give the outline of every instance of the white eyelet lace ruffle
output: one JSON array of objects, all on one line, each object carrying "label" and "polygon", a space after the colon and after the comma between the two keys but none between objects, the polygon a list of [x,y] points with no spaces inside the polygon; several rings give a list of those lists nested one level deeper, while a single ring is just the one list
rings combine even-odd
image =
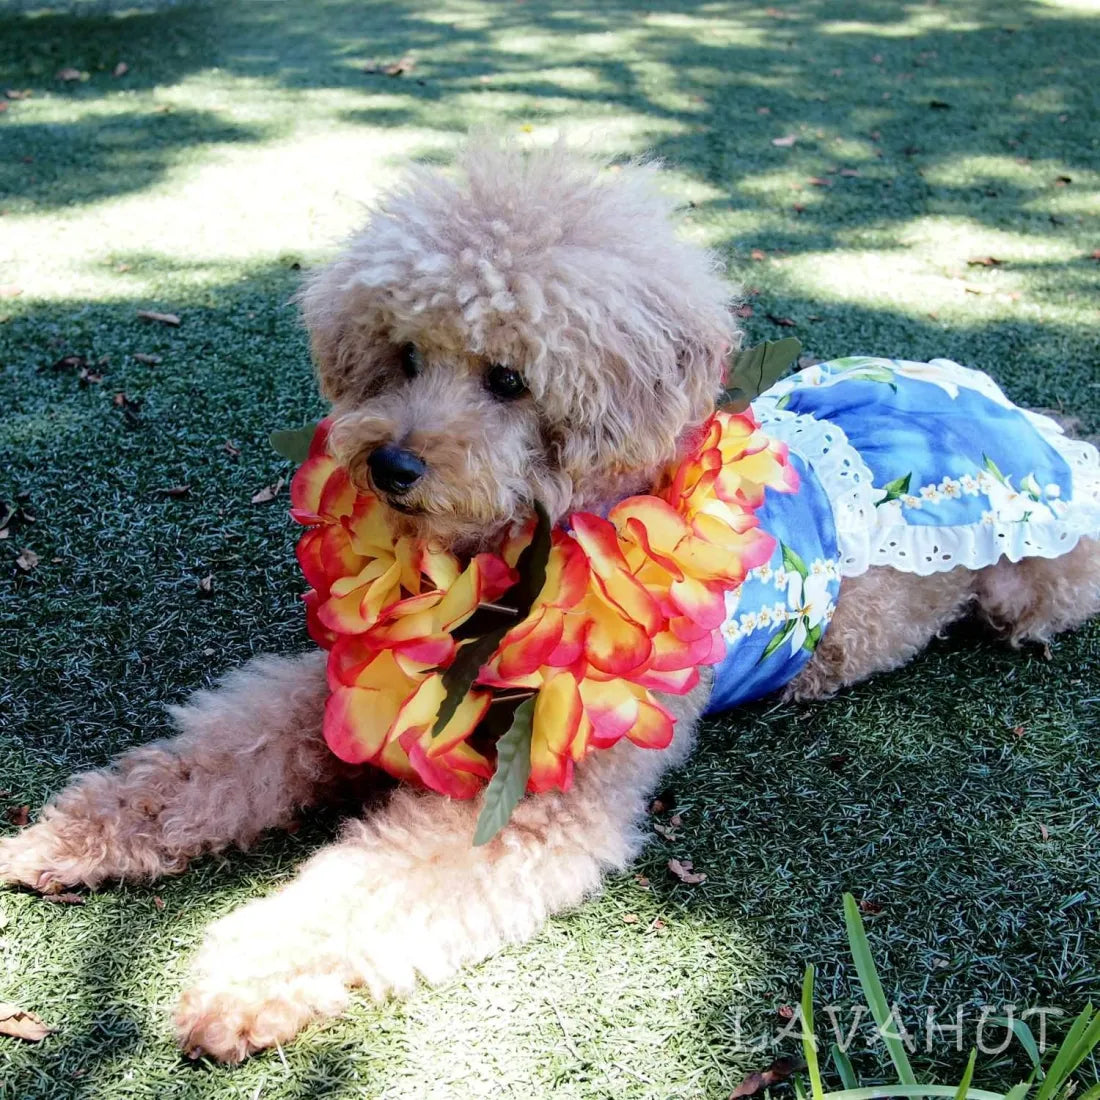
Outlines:
[{"label": "white eyelet lace ruffle", "polygon": [[753,403],[753,413],[767,434],[784,442],[809,465],[820,482],[831,505],[837,535],[840,572],[842,576],[856,576],[865,572],[871,564],[871,532],[877,521],[872,473],[839,426],[809,416],[775,408],[774,390],[766,395]]},{"label": "white eyelet lace ruffle", "polygon": [[1004,557],[1013,562],[1029,557],[1057,558],[1071,551],[1083,537],[1100,538],[1100,456],[1092,444],[1067,437],[1060,426],[1049,417],[1013,406],[992,380],[982,373],[943,359],[930,361],[945,382],[976,391],[1000,405],[1016,409],[1068,465],[1072,475],[1072,492],[1054,516],[1007,521],[991,517],[988,521],[958,526],[905,524],[898,501],[876,507],[884,491],[873,486],[873,475],[838,424],[778,408],[775,403],[799,384],[798,374],[784,379],[753,404],[753,412],[768,434],[783,440],[812,467],[831,503],[835,519],[842,576],[856,576],[877,565],[923,575],[944,572],[960,566],[980,570]]}]

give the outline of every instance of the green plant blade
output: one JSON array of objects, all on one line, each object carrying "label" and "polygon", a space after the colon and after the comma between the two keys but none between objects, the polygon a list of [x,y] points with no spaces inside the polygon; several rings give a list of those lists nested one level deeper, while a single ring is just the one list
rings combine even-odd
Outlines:
[{"label": "green plant blade", "polygon": [[832,1043],[830,1049],[831,1058],[842,1084],[845,1089],[855,1089],[859,1087],[859,1080],[850,1059],[837,1043]]},{"label": "green plant blade", "polygon": [[814,1030],[813,996],[814,982],[814,966],[810,963],[806,968],[802,985],[801,1002],[803,1029],[802,1040],[804,1055],[810,1080],[813,1100],[823,1100],[824,1091],[818,1059],[817,1046]]},{"label": "green plant blade", "polygon": [[1026,1022],[1022,1019],[999,1017],[991,1017],[991,1022],[998,1024],[1011,1030],[1027,1053],[1041,1080],[1044,1076],[1039,1049],[1032,1031]]},{"label": "green plant blade", "polygon": [[970,1085],[972,1080],[976,1061],[977,1049],[972,1049],[963,1078],[958,1087],[956,1094],[956,1100],[965,1100]]},{"label": "green plant blade", "polygon": [[1005,1095],[1004,1100],[1024,1100],[1030,1087],[1026,1082],[1012,1087]]},{"label": "green plant blade", "polygon": [[1094,1015],[1091,1002],[1077,1016],[1059,1047],[1034,1100],[1047,1100],[1057,1094],[1065,1082],[1100,1039],[1100,1014]]},{"label": "green plant blade", "polygon": [[845,893],[844,898],[844,909],[850,949],[864,995],[902,1084],[913,1085],[917,1083],[911,1067],[901,1038],[893,1032],[889,1007],[873,959],[869,944],[856,901],[851,894]]},{"label": "green plant blade", "polygon": [[273,449],[283,457],[299,465],[305,462],[308,456],[309,449],[314,436],[318,422],[314,421],[296,429],[283,429],[272,431],[269,435],[269,442]]},{"label": "green plant blade", "polygon": [[[938,1097],[955,1098],[958,1090],[956,1086],[913,1084],[885,1084],[836,1091],[826,1094],[825,1100],[890,1100],[894,1098],[925,1097]],[[1005,1094],[979,1089],[969,1088],[966,1094],[967,1100],[1008,1100]]]},{"label": "green plant blade", "polygon": [[516,710],[512,726],[497,742],[497,764],[492,778],[487,786],[473,841],[474,847],[486,844],[506,825],[515,807],[523,797],[530,772],[530,752],[535,699],[531,698],[523,702]]}]

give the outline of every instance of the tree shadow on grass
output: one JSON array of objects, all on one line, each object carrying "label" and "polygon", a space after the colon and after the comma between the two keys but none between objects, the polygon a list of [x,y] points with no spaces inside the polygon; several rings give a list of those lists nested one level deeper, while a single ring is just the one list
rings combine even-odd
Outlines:
[{"label": "tree shadow on grass", "polygon": [[227,122],[208,111],[178,111],[171,113],[135,113],[85,118],[76,122],[25,123],[11,129],[12,145],[29,151],[0,162],[0,194],[11,196],[6,213],[37,212],[118,198],[154,186],[170,173],[184,150],[213,144],[260,140],[264,129]]},{"label": "tree shadow on grass", "polygon": [[[266,88],[275,100],[285,91],[339,90],[353,106],[336,105],[335,117],[373,127],[410,126],[449,132],[465,130],[474,116],[510,126],[536,121],[568,123],[581,111],[593,120],[638,119],[637,137],[688,175],[719,190],[733,206],[764,212],[786,209],[783,228],[765,231],[773,246],[816,249],[836,246],[840,231],[886,229],[921,213],[952,215],[1035,235],[1057,233],[1043,204],[1060,176],[1097,167],[1087,127],[1095,112],[1100,68],[1099,23],[1088,15],[1029,2],[968,4],[951,26],[952,7],[820,0],[763,9],[702,8],[682,0],[644,9],[620,3],[579,11],[541,2],[506,8],[489,3],[450,11],[334,0],[304,6],[241,1],[114,17],[0,18],[0,64],[12,84],[85,102],[150,93],[215,70]],[[262,140],[269,130],[218,133],[216,118],[200,113],[175,125],[135,114],[115,122],[84,120],[80,170],[91,177],[54,200],[44,183],[36,193],[39,202],[89,200],[147,186],[156,173],[139,171],[128,180],[117,142],[128,127],[156,144],[158,126],[176,126],[168,143],[178,148],[203,141]],[[832,189],[798,216],[745,185],[774,173],[823,178],[838,166],[861,172],[860,178],[832,176]],[[18,122],[22,104],[14,103],[5,124],[15,158],[42,147],[44,135]],[[387,63],[411,52],[416,67],[398,78],[362,69],[373,58]],[[54,74],[64,66],[90,73],[88,82],[61,85]],[[109,75],[123,58],[131,69],[122,79]],[[773,139],[794,135],[794,147],[775,147]],[[295,113],[287,99],[286,126]]]}]

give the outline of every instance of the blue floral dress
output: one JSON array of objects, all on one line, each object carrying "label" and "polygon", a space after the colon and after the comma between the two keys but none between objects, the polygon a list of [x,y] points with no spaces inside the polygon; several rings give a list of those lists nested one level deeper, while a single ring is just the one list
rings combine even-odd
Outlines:
[{"label": "blue floral dress", "polygon": [[752,405],[765,432],[786,442],[803,481],[797,494],[768,493],[757,516],[778,542],[770,562],[752,571],[742,586],[727,595],[726,658],[717,666],[710,711],[724,710],[788,684],[807,662],[831,620],[842,576],[856,576],[877,565],[926,575],[962,566],[978,570],[1004,557],[1014,562],[1028,556],[1057,557],[1071,550],[1082,537],[1100,537],[1100,456],[1091,444],[1067,438],[1053,420],[1014,406],[988,376],[943,359],[922,363],[855,356],[816,365],[782,380]]}]

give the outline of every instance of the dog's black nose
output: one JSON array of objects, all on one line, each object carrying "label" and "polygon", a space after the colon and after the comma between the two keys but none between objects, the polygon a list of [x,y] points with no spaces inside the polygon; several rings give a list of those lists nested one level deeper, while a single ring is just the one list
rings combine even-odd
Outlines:
[{"label": "dog's black nose", "polygon": [[403,494],[409,491],[416,482],[420,480],[427,471],[425,463],[413,453],[394,445],[385,445],[376,449],[368,456],[367,463],[375,486],[383,493]]}]

